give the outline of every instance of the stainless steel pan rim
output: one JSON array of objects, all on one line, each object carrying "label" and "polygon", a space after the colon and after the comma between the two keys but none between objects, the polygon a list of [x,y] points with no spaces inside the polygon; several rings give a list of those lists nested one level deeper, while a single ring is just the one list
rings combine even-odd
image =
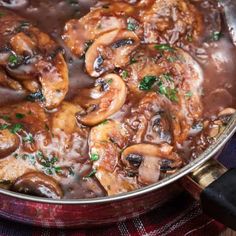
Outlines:
[{"label": "stainless steel pan rim", "polygon": [[50,204],[58,204],[67,205],[74,204],[72,205],[96,204],[100,204],[113,202],[117,201],[124,200],[145,194],[157,190],[178,180],[184,176],[188,174],[196,168],[200,166],[205,162],[211,158],[218,152],[220,151],[222,147],[226,144],[236,131],[236,114],[235,114],[223,132],[215,142],[196,159],[181,169],[176,173],[167,178],[164,179],[155,184],[147,186],[143,188],[130,192],[122,194],[109,197],[96,198],[90,199],[74,199],[70,200],[70,199],[57,200],[37,197],[22,194],[14,192],[8,190],[0,189],[0,194],[2,194],[23,200],[31,201]]}]

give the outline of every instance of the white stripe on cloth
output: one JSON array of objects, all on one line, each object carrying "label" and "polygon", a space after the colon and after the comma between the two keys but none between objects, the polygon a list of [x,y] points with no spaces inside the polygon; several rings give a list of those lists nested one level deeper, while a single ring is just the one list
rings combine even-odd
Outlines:
[{"label": "white stripe on cloth", "polygon": [[202,229],[213,222],[214,222],[214,219],[211,219],[210,221],[203,225],[190,231],[184,234],[186,235],[183,236],[186,236],[193,233],[194,232],[198,231],[198,230]]},{"label": "white stripe on cloth", "polygon": [[148,235],[142,222],[139,217],[137,217],[133,219],[133,221],[134,225],[138,232],[140,236],[148,236]]},{"label": "white stripe on cloth", "polygon": [[[199,207],[199,203],[198,202],[194,202],[192,205],[177,217],[173,220],[169,222],[169,223],[158,229],[152,231],[148,233],[149,236],[153,236],[162,235],[160,236],[166,235],[171,232],[172,232],[183,225],[184,224],[195,218],[202,213]],[[179,223],[181,220],[181,226]],[[190,217],[191,215],[192,217],[192,218]],[[182,220],[183,218],[184,220],[184,221]],[[165,233],[168,232],[167,234]]]},{"label": "white stripe on cloth", "polygon": [[124,222],[121,222],[117,223],[118,228],[121,234],[121,236],[130,236],[130,234]]},{"label": "white stripe on cloth", "polygon": [[200,215],[201,215],[202,211],[198,208],[199,209],[195,209],[197,210],[189,215],[185,215],[187,216],[181,220],[175,225],[174,225],[166,232],[161,235],[164,236],[165,236],[179,228],[183,225],[195,218]]}]

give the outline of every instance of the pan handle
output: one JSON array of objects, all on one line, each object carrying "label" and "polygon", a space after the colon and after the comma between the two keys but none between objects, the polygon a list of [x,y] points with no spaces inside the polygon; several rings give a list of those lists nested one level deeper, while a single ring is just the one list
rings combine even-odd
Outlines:
[{"label": "pan handle", "polygon": [[194,171],[188,176],[181,180],[182,184],[196,199],[200,200],[202,207],[204,213],[222,223],[231,229],[236,230],[236,169],[232,169],[228,170],[213,158],[206,163],[202,166],[198,168]]}]

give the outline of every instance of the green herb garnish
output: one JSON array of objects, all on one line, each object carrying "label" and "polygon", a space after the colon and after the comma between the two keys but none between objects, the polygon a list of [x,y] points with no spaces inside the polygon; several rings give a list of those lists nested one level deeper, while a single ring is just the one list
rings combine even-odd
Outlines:
[{"label": "green herb garnish", "polygon": [[10,119],[10,117],[6,115],[2,115],[1,118],[6,121],[9,121]]},{"label": "green herb garnish", "polygon": [[113,79],[108,79],[107,82],[109,84],[111,84],[113,81]]},{"label": "green herb garnish", "polygon": [[169,87],[167,87],[162,84],[159,87],[159,93],[165,96],[170,100],[173,102],[178,102],[177,91],[177,89],[173,88],[175,89],[173,89]]},{"label": "green herb garnish", "polygon": [[138,62],[135,58],[131,58],[130,61],[130,65]]},{"label": "green herb garnish", "polygon": [[190,98],[194,95],[193,94],[191,91],[187,91],[189,92],[185,93],[186,98]]},{"label": "green herb garnish", "polygon": [[28,133],[30,134],[28,134],[24,137],[23,137],[22,141],[23,139],[23,142],[28,143],[34,143],[34,139],[32,134]]},{"label": "green herb garnish", "polygon": [[54,167],[54,171],[57,173],[61,173],[62,169],[63,168],[56,166],[58,167]]},{"label": "green herb garnish", "polygon": [[19,123],[15,123],[17,124],[14,124],[10,130],[13,134],[15,134],[21,130],[22,130],[23,126],[23,125]]},{"label": "green herb garnish", "polygon": [[99,159],[99,155],[95,153],[92,153],[90,157],[90,160],[93,161],[98,161]]},{"label": "green herb garnish", "polygon": [[100,125],[103,125],[108,124],[109,120],[105,120],[101,122]]},{"label": "green herb garnish", "polygon": [[15,115],[17,119],[22,119],[26,116],[25,115],[20,113],[16,113],[16,115]]},{"label": "green herb garnish", "polygon": [[6,15],[4,14],[6,13],[0,12],[0,13],[0,18]]},{"label": "green herb garnish", "polygon": [[153,85],[153,84],[159,79],[155,76],[148,75],[144,77],[143,78],[139,85],[139,89],[142,90],[146,91],[150,90]]},{"label": "green herb garnish", "polygon": [[95,169],[93,169],[88,175],[83,178],[87,179],[85,178],[90,178],[94,176],[96,174],[97,170]]},{"label": "green herb garnish", "polygon": [[38,151],[36,155],[36,156],[39,160],[39,162],[43,167],[43,169],[46,174],[53,175],[54,173],[58,173],[61,172],[61,167],[59,167],[55,165],[58,161],[58,158],[54,156],[50,156],[48,157],[44,156],[44,154],[40,151]]},{"label": "green herb garnish", "polygon": [[10,125],[8,124],[0,124],[0,130],[4,130],[8,128],[9,128]]},{"label": "green herb garnish", "polygon": [[168,73],[164,73],[166,74],[162,74],[159,76],[161,80],[162,79],[163,79],[170,82],[173,82],[173,77]]},{"label": "green herb garnish", "polygon": [[131,20],[128,20],[127,25],[127,30],[131,31],[135,31],[137,28],[138,27],[136,23],[135,25],[135,23],[130,21]]},{"label": "green herb garnish", "polygon": [[219,41],[222,35],[221,32],[217,31],[214,31],[211,36],[211,39],[214,41]]},{"label": "green herb garnish", "polygon": [[168,44],[157,44],[159,45],[155,45],[154,48],[160,51],[174,51],[175,49]]},{"label": "green herb garnish", "polygon": [[15,54],[11,54],[8,58],[8,63],[9,61],[10,66],[14,67],[17,66],[20,62],[20,58],[16,55]]},{"label": "green herb garnish", "polygon": [[170,56],[166,58],[168,59],[167,60],[172,63],[178,61],[180,59],[178,57]]},{"label": "green herb garnish", "polygon": [[123,71],[121,74],[122,78],[125,80],[129,75],[128,76],[128,71],[124,70]]}]

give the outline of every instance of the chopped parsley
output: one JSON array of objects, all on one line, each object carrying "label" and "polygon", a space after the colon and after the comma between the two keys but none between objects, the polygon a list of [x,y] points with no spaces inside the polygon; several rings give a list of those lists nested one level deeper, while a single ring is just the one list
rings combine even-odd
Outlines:
[{"label": "chopped parsley", "polygon": [[124,80],[129,76],[128,71],[124,70],[123,70],[121,74],[121,75]]},{"label": "chopped parsley", "polygon": [[10,133],[16,134],[18,132],[22,130],[23,126],[22,124],[18,123],[17,123],[13,125],[10,130],[12,132]]},{"label": "chopped parsley", "polygon": [[153,85],[157,80],[158,78],[155,76],[148,75],[144,77],[143,78],[141,82],[140,81],[139,89],[145,91],[146,91],[150,90]]},{"label": "chopped parsley", "polygon": [[167,60],[171,63],[175,62],[179,60],[179,58],[175,56],[171,56],[167,57]]},{"label": "chopped parsley", "polygon": [[165,73],[161,75],[160,74],[160,79],[163,79],[167,81],[173,82],[173,78],[169,73]]},{"label": "chopped parsley", "polygon": [[90,160],[93,161],[98,161],[99,159],[99,155],[95,153],[92,153],[90,156]]},{"label": "chopped parsley", "polygon": [[177,93],[178,93],[176,88],[172,88],[167,85],[164,84],[164,81],[167,81],[173,83],[173,79],[171,75],[168,73],[164,74],[161,74],[159,77],[155,76],[151,76],[149,75],[144,77],[140,83],[139,85],[139,89],[145,91],[151,90],[154,84],[156,84],[158,87],[157,92],[165,96],[170,100],[174,102],[178,102],[178,98]]},{"label": "chopped parsley", "polygon": [[23,137],[22,141],[23,139],[23,142],[28,143],[34,143],[34,139],[32,134],[28,133],[30,134],[28,134],[24,137]]},{"label": "chopped parsley", "polygon": [[58,166],[54,167],[55,174],[56,173],[61,173],[62,169],[61,167]]},{"label": "chopped parsley", "polygon": [[18,55],[12,54],[8,57],[8,61],[11,67],[13,67],[17,66],[20,62],[21,61],[20,57],[16,56]]},{"label": "chopped parsley", "polygon": [[8,128],[9,128],[10,125],[8,124],[0,124],[0,130],[4,130]]},{"label": "chopped parsley", "polygon": [[0,13],[0,18],[6,15],[4,14],[6,13],[0,12]]},{"label": "chopped parsley", "polygon": [[177,89],[175,88],[173,89],[169,87],[163,86],[165,85],[160,85],[159,88],[159,93],[165,96],[170,100],[173,102],[178,102],[177,91]]},{"label": "chopped parsley", "polygon": [[211,39],[214,41],[219,41],[222,35],[221,32],[217,31],[213,31],[215,32],[212,32]]},{"label": "chopped parsley", "polygon": [[190,98],[194,95],[193,94],[191,91],[187,91],[189,92],[185,93],[186,98]]},{"label": "chopped parsley", "polygon": [[90,178],[94,176],[96,174],[97,170],[95,169],[93,169],[89,174],[84,177],[86,180],[86,178]]},{"label": "chopped parsley", "polygon": [[138,62],[135,58],[131,58],[130,61],[130,65]]},{"label": "chopped parsley", "polygon": [[128,19],[127,26],[127,30],[131,31],[135,31],[136,30],[138,26],[133,22],[132,22],[129,20]]},{"label": "chopped parsley", "polygon": [[168,44],[157,44],[159,45],[155,45],[154,48],[160,51],[174,51],[175,49]]},{"label": "chopped parsley", "polygon": [[61,171],[61,167],[54,165],[58,162],[58,158],[54,156],[50,156],[48,157],[44,156],[44,154],[40,151],[38,151],[36,155],[36,156],[39,160],[39,162],[43,167],[44,172],[49,175],[53,175],[55,173],[60,173]]},{"label": "chopped parsley", "polygon": [[108,120],[104,120],[104,121],[99,124],[102,125],[108,124],[109,121]]},{"label": "chopped parsley", "polygon": [[15,115],[17,119],[22,119],[26,116],[25,115],[20,113],[16,113],[16,115]]},{"label": "chopped parsley", "polygon": [[107,82],[109,84],[111,84],[113,81],[113,79],[108,79]]},{"label": "chopped parsley", "polygon": [[6,121],[9,121],[10,119],[11,118],[7,115],[2,115],[1,118]]}]

